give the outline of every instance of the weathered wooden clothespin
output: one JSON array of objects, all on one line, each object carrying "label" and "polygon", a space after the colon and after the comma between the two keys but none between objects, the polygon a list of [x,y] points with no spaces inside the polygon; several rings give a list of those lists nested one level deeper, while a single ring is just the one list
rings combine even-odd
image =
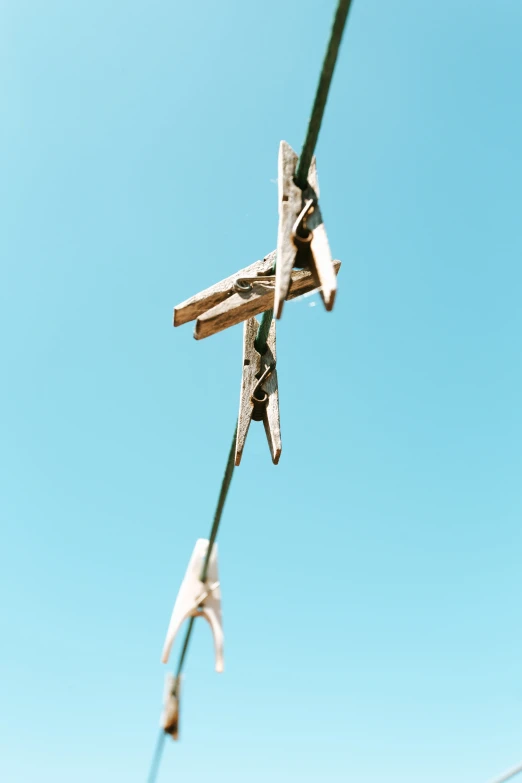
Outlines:
[{"label": "weathered wooden clothespin", "polygon": [[318,202],[319,190],[315,157],[313,158],[308,174],[308,183],[303,191],[294,181],[298,156],[286,141],[281,141],[279,151],[278,174],[279,223],[278,230],[277,257],[274,308],[276,318],[280,318],[285,300],[290,298],[289,294],[294,266],[301,267],[310,271],[315,282],[315,287],[320,287],[322,298],[327,311],[333,308],[337,285],[336,275],[340,264],[332,260],[326,232]]},{"label": "weathered wooden clothespin", "polygon": [[281,452],[281,441],[278,390],[276,363],[276,342],[275,321],[272,319],[265,353],[261,354],[254,347],[259,324],[254,316],[244,323],[243,358],[243,369],[236,441],[235,466],[240,464],[246,438],[251,420],[263,422],[273,462],[277,465]]},{"label": "weathered wooden clothespin", "polygon": [[190,617],[203,617],[208,621],[211,627],[215,649],[215,669],[218,673],[224,670],[223,648],[223,635],[221,609],[221,595],[218,571],[218,563],[217,544],[214,543],[208,564],[206,580],[202,582],[201,577],[205,559],[208,550],[209,542],[206,538],[197,541],[175,603],[162,654],[162,662],[167,663],[176,636],[184,620]]},{"label": "weathered wooden clothespin", "polygon": [[166,675],[164,694],[164,704],[160,724],[165,733],[170,734],[174,740],[178,740],[179,722],[181,676],[176,677],[170,673]]},{"label": "weathered wooden clothespin", "polygon": [[[273,307],[277,271],[274,277],[273,270],[277,251],[273,251],[264,258],[228,277],[178,305],[174,309],[173,323],[175,327],[196,319],[194,335],[195,339],[202,339],[259,314]],[[318,287],[317,278],[311,269],[290,270],[286,299],[292,299],[312,291]],[[334,262],[335,274],[339,270],[340,262]]]}]

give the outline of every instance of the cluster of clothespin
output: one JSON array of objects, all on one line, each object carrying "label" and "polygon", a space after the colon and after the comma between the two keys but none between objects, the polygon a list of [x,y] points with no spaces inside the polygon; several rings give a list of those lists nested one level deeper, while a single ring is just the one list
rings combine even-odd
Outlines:
[{"label": "cluster of clothespin", "polygon": [[[201,339],[244,321],[243,348],[243,365],[238,422],[235,449],[235,466],[240,464],[251,420],[263,422],[273,462],[277,465],[281,452],[279,402],[276,363],[276,340],[275,319],[271,323],[263,353],[256,349],[259,324],[255,316],[273,309],[276,320],[282,317],[284,302],[319,289],[326,309],[331,310],[334,304],[340,263],[332,258],[319,204],[319,190],[315,157],[310,166],[306,188],[297,186],[295,179],[298,156],[286,142],[280,144],[278,167],[278,190],[279,218],[277,248],[263,259],[239,271],[182,303],[174,309],[174,327],[196,320],[194,338]],[[162,662],[167,663],[174,640],[183,622],[188,618],[203,617],[209,622],[214,639],[216,672],[223,672],[223,635],[221,613],[221,596],[218,574],[217,545],[209,552],[210,540],[198,539],[176,600],[163,651]],[[166,684],[164,707],[161,725],[174,739],[178,738],[180,678],[169,674]]]}]

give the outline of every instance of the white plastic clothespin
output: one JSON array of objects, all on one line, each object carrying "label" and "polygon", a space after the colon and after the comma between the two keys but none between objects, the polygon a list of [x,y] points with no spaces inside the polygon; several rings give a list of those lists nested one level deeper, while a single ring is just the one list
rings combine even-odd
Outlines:
[{"label": "white plastic clothespin", "polygon": [[286,141],[281,141],[279,150],[278,171],[279,224],[278,231],[276,277],[274,306],[275,318],[280,318],[285,300],[290,298],[289,294],[294,265],[308,270],[316,282],[315,287],[320,287],[322,298],[327,311],[333,308],[337,285],[336,277],[340,263],[332,260],[326,232],[318,202],[319,190],[315,157],[313,159],[309,170],[307,187],[303,190],[294,182],[298,156]]},{"label": "white plastic clothespin", "polygon": [[174,740],[178,740],[179,724],[179,710],[181,683],[181,676],[176,677],[170,673],[166,675],[164,694],[164,704],[160,724],[165,733],[170,734]]},{"label": "white plastic clothespin", "polygon": [[223,672],[224,668],[223,647],[223,636],[221,606],[221,595],[218,571],[218,562],[217,543],[213,545],[208,565],[205,583],[201,581],[202,571],[209,544],[208,539],[198,539],[194,549],[186,572],[176,599],[163,650],[162,662],[167,663],[175,638],[183,622],[190,617],[203,617],[208,621],[211,627],[215,649],[215,672]]},{"label": "white plastic clothespin", "polygon": [[260,355],[254,347],[259,325],[257,320],[254,316],[244,323],[243,358],[243,368],[238,423],[236,441],[235,466],[240,464],[246,438],[251,420],[263,421],[263,423],[274,465],[278,463],[281,452],[280,418],[276,364],[276,342],[275,321],[272,320],[267,340],[267,347],[264,354]]},{"label": "white plastic clothespin", "polygon": [[[174,309],[173,323],[175,327],[196,319],[194,335],[195,339],[202,339],[259,314],[273,307],[277,271],[274,277],[273,269],[276,258],[276,251],[272,251],[262,261],[258,261],[228,277],[178,305]],[[310,269],[290,270],[290,274],[286,296],[289,300],[310,292],[318,287],[317,278]],[[336,274],[340,266],[340,262],[334,262]]]}]

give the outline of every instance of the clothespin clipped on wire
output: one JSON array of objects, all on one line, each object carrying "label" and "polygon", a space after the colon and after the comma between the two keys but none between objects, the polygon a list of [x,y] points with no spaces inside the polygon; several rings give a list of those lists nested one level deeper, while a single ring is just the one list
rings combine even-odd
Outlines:
[{"label": "clothespin clipped on wire", "polygon": [[[174,309],[173,323],[175,327],[196,319],[194,335],[195,339],[202,339],[268,310],[273,307],[275,286],[277,285],[277,274],[272,274],[276,258],[276,251],[272,251],[262,261],[258,261],[228,277],[178,305]],[[285,297],[289,300],[310,292],[318,287],[317,278],[311,269],[294,270],[290,269]],[[334,267],[336,275],[340,267],[340,262],[336,261]]]},{"label": "clothespin clipped on wire", "polygon": [[174,740],[178,740],[179,726],[179,710],[181,682],[181,676],[176,677],[170,673],[166,677],[165,683],[163,712],[161,718],[160,725],[164,732],[171,735]]},{"label": "clothespin clipped on wire", "polygon": [[309,271],[315,281],[315,287],[320,287],[322,298],[327,311],[333,308],[337,286],[336,276],[340,265],[339,261],[333,261],[319,205],[319,188],[315,157],[312,160],[308,174],[308,181],[303,189],[296,183],[295,178],[298,156],[286,141],[281,141],[279,150],[278,171],[279,224],[278,231],[276,276],[274,306],[275,318],[281,318],[284,302],[289,296],[294,267],[301,267]]},{"label": "clothespin clipped on wire", "polygon": [[265,352],[261,354],[256,350],[255,343],[259,325],[257,318],[253,317],[244,323],[243,356],[243,366],[238,423],[236,439],[235,466],[240,464],[246,438],[251,421],[263,421],[266,435],[274,464],[278,463],[281,452],[281,443],[278,386],[276,367],[276,344],[275,319],[271,324]]},{"label": "clothespin clipped on wire", "polygon": [[211,627],[215,649],[215,670],[220,673],[224,670],[223,647],[223,635],[221,609],[221,595],[218,571],[217,543],[213,545],[207,569],[205,581],[201,581],[202,574],[209,544],[208,539],[198,539],[196,544],[176,599],[163,649],[162,662],[167,663],[177,634],[184,620],[190,617],[202,617],[207,620]]}]

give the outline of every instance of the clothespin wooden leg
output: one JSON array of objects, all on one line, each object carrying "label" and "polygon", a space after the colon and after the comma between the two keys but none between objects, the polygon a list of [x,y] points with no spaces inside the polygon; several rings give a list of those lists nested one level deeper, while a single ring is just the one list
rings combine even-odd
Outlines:
[{"label": "clothespin wooden leg", "polygon": [[[315,226],[313,231],[310,250],[313,256],[315,269],[320,286],[320,294],[327,311],[331,311],[333,308],[337,287],[336,271],[331,259],[331,253],[325,228],[322,222]],[[312,218],[308,222],[310,230],[313,227]]]},{"label": "clothespin wooden leg", "polygon": [[178,740],[179,726],[179,709],[181,682],[181,676],[176,677],[170,673],[166,675],[164,694],[164,705],[160,723],[161,727],[165,733],[170,734],[174,740]]},{"label": "clothespin wooden leg", "polygon": [[267,341],[267,349],[261,356],[254,347],[259,324],[254,316],[244,323],[243,364],[235,458],[236,467],[240,464],[247,435],[252,419],[263,421],[273,463],[277,465],[281,452],[279,405],[276,364],[276,341],[275,320],[272,321]]},{"label": "clothespin wooden leg", "polygon": [[209,624],[211,629],[214,641],[215,661],[215,671],[221,674],[224,670],[224,656],[223,652],[224,646],[224,637],[222,625],[222,619],[220,615],[218,615],[214,609],[207,605],[202,614]]},{"label": "clothespin wooden leg", "polygon": [[296,154],[287,142],[283,140],[280,144],[278,160],[278,194],[279,216],[276,263],[276,282],[274,300],[274,312],[277,319],[281,318],[284,302],[288,295],[292,271],[296,255],[296,248],[291,239],[293,225],[301,209],[302,191],[294,184],[294,176],[298,158]]},{"label": "clothespin wooden leg", "polygon": [[[307,227],[312,233],[311,245],[310,249],[318,279],[321,287],[320,293],[327,311],[332,310],[337,289],[337,275],[332,258],[331,252],[319,204],[318,202],[307,221]],[[309,171],[309,183],[313,192],[318,200],[319,194],[319,187],[316,160],[314,155]]]}]

